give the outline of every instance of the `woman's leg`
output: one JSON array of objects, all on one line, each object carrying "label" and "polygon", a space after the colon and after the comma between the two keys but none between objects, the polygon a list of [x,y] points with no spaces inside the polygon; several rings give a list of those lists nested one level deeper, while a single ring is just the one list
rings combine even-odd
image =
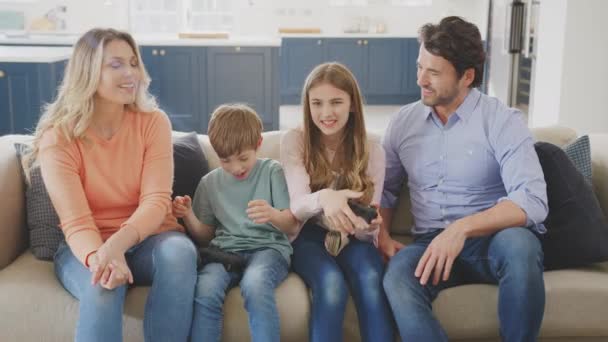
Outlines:
[{"label": "woman's leg", "polygon": [[345,308],[348,296],[348,289],[341,270],[336,261],[326,250],[324,244],[325,230],[313,224],[306,224],[293,244],[294,251],[293,260],[294,271],[303,279],[312,292],[312,308],[309,332],[309,338],[310,342],[331,341],[342,341],[343,337],[342,331]]},{"label": "woman's leg", "polygon": [[248,264],[244,272],[240,285],[245,307],[248,313],[250,328],[253,342],[265,342],[280,341],[280,320],[276,304],[275,291],[276,287],[285,279],[288,273],[288,263],[279,251],[269,248],[255,251],[249,256]]},{"label": "woman's leg", "polygon": [[124,285],[112,290],[105,289],[99,285],[91,285],[91,273],[73,254],[67,244],[62,244],[56,252],[54,260],[56,276],[67,291],[79,300],[80,313],[76,328],[75,341],[87,342],[92,341],[122,341],[122,315],[126,290]]},{"label": "woman's leg", "polygon": [[351,238],[351,242],[344,248],[336,258],[345,275],[351,291],[357,310],[362,341],[394,341],[394,327],[392,313],[384,291],[382,283],[384,271],[384,264],[377,248],[372,244]]},{"label": "woman's leg", "polygon": [[133,274],[136,285],[151,285],[145,309],[144,328],[145,341],[187,341],[190,332],[193,310],[194,294],[197,275],[196,271],[197,251],[191,240],[184,233],[173,231],[150,236],[127,252],[127,260]]}]

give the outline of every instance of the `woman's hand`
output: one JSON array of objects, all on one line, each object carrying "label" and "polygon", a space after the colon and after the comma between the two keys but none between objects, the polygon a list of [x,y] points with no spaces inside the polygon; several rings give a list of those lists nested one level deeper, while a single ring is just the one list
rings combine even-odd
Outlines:
[{"label": "woman's hand", "polygon": [[125,252],[115,246],[108,240],[93,254],[89,258],[89,269],[92,273],[92,277],[91,281],[92,285],[96,285],[98,283],[103,287],[110,290],[126,283],[133,283],[133,276],[127,264],[124,254]]},{"label": "woman's hand", "polygon": [[192,201],[190,197],[191,196],[185,195],[187,196],[176,196],[173,202],[172,208],[173,214],[176,218],[182,218],[189,215],[192,210]]},{"label": "woman's hand", "polygon": [[328,227],[333,230],[337,230],[349,234],[354,234],[354,227],[361,224],[358,217],[354,214],[348,205],[348,200],[358,198],[362,196],[362,193],[349,190],[338,190],[326,189],[321,191],[319,198],[324,214],[324,219]]}]

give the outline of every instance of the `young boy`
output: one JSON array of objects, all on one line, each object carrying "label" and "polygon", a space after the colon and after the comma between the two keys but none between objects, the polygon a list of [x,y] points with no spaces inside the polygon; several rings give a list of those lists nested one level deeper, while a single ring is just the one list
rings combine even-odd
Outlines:
[{"label": "young boy", "polygon": [[244,271],[227,270],[223,264],[218,262],[207,263],[199,272],[195,298],[194,316],[192,326],[192,341],[221,341],[224,296],[230,288],[240,284],[242,294],[249,319],[252,341],[280,341],[279,317],[274,296],[275,288],[287,277],[292,249],[287,235],[297,232],[298,224],[291,212],[288,191],[282,168],[278,161],[258,158],[257,153],[262,141],[262,124],[257,114],[246,105],[221,105],[213,114],[209,126],[208,133],[211,144],[219,157],[221,166],[203,177],[197,188],[193,201],[187,196],[174,198],[173,207],[174,216],[183,218],[186,227],[198,245],[209,245],[241,256],[245,263]]}]

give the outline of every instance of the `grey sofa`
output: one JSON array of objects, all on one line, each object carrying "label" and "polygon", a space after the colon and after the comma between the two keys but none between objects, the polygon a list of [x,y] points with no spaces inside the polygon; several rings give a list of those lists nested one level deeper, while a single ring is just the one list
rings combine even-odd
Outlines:
[{"label": "grey sofa", "polygon": [[[55,277],[52,263],[38,260],[29,252],[24,207],[24,184],[14,150],[13,142],[29,140],[27,136],[8,135],[0,138],[0,234],[0,341],[72,341],[79,304],[62,287]],[[541,333],[541,341],[608,341],[608,262],[577,269],[545,272],[546,296],[546,310]],[[466,285],[442,291],[432,307],[452,340],[475,341],[498,341],[497,298],[497,287],[489,285]],[[300,278],[292,273],[276,292],[281,319],[281,336],[283,341],[308,341],[308,319],[310,312],[309,293]],[[591,135],[594,181],[594,188],[605,213],[608,213],[608,134]],[[239,291],[234,288],[227,297],[225,307],[224,341],[249,341],[247,317]],[[124,313],[124,341],[142,341],[142,320],[148,288],[133,288],[128,293]],[[408,229],[412,221],[409,212],[408,190],[404,188],[392,229],[393,236],[406,243],[411,240]],[[575,139],[577,134],[569,128],[554,127],[533,130],[537,139],[563,145]],[[350,300],[343,328],[346,341],[360,341],[356,313]],[[280,132],[265,132],[261,155],[278,159]],[[200,140],[212,168],[218,166],[219,162],[206,136],[200,135]]]}]

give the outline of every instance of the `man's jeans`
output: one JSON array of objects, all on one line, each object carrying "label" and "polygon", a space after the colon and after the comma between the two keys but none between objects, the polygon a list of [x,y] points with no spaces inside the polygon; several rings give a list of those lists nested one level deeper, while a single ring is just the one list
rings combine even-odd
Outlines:
[{"label": "man's jeans", "polygon": [[[539,239],[527,228],[508,228],[488,237],[472,238],[467,240],[461,253],[454,263],[449,280],[433,287],[431,278],[425,287],[420,284],[420,279],[415,277],[414,273],[420,258],[433,238],[439,234],[442,230],[418,236],[414,243],[405,247],[390,260],[383,283],[403,341],[448,341],[447,335],[433,315],[431,303],[442,289],[463,284],[474,283],[499,284],[498,315],[500,322],[500,334],[504,341],[511,342],[536,341],[544,314],[545,294],[543,275],[543,255]],[[467,316],[459,319],[467,320]]]},{"label": "man's jeans", "polygon": [[248,315],[252,341],[257,342],[280,342],[280,322],[275,297],[275,289],[286,278],[289,268],[288,263],[279,251],[269,248],[254,251],[237,253],[246,258],[247,265],[244,272],[227,272],[221,263],[209,263],[199,272],[195,295],[195,304],[192,331],[192,341],[220,341],[222,332],[224,299],[227,291],[236,285],[240,285],[241,292]]},{"label": "man's jeans", "polygon": [[343,341],[343,324],[346,305],[350,293],[355,304],[358,316],[361,339],[366,342],[394,341],[394,326],[389,304],[382,288],[382,279],[384,272],[384,264],[378,250],[372,243],[360,241],[353,238],[337,257],[330,256],[324,245],[326,230],[313,223],[307,223],[293,243],[294,251],[294,270],[312,291],[312,309],[309,330],[309,338],[310,342]]},{"label": "man's jeans", "polygon": [[[144,324],[145,341],[186,341],[191,327],[194,291],[196,282],[196,269],[197,251],[191,240],[181,232],[165,232],[150,237],[128,250],[125,256],[136,286],[151,286],[145,307]],[[80,314],[76,330],[75,341],[122,341],[122,318],[124,302],[128,285],[123,285],[109,291],[98,285],[91,285],[92,274],[73,254],[67,244],[63,243],[57,251],[54,258],[56,275],[66,289],[79,300]]]}]

